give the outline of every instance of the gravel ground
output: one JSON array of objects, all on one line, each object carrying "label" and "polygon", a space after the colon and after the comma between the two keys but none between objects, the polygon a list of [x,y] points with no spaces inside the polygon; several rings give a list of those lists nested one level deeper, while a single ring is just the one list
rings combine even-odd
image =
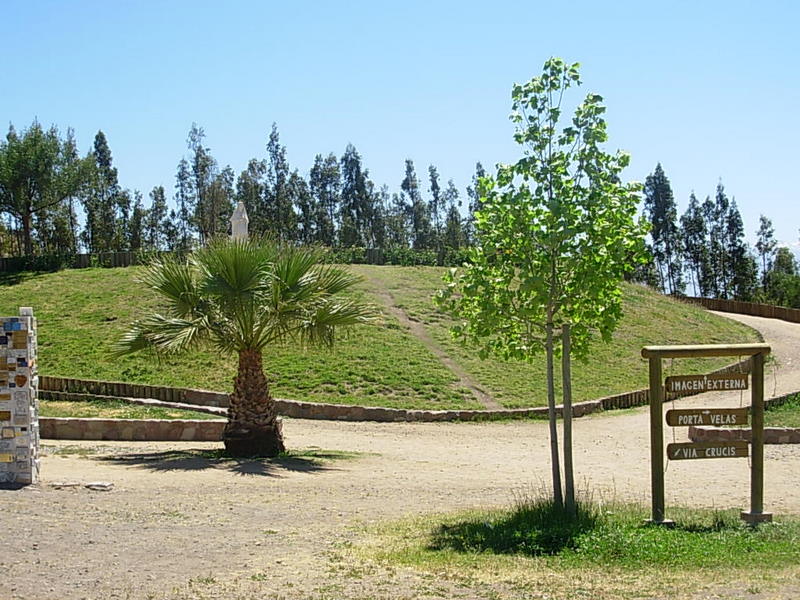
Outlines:
[{"label": "gravel ground", "polygon": [[[218,448],[220,444],[182,443],[78,442],[45,440],[41,484],[17,490],[0,490],[0,564],[5,573],[0,582],[0,599],[191,598],[483,597],[478,592],[445,582],[434,587],[414,573],[369,569],[354,575],[338,569],[330,556],[342,543],[357,538],[360,526],[391,518],[469,507],[507,505],[519,492],[538,487],[549,477],[547,426],[545,422],[384,424],[289,420],[283,425],[289,447],[362,453],[353,458],[317,462],[299,459],[275,463],[218,461],[193,452]],[[592,416],[575,421],[575,466],[580,487],[620,500],[649,503],[649,417],[646,408]],[[748,462],[741,460],[673,461],[666,472],[667,505],[747,508],[749,496]],[[800,389],[800,325],[754,317],[734,316],[761,331],[776,357],[767,378],[766,397]],[[800,472],[800,446],[767,446],[766,455],[765,509],[780,514],[800,514],[797,483]],[[749,401],[748,395],[713,393],[678,402],[679,406],[736,406]],[[55,483],[113,482],[111,492],[53,485]],[[667,431],[668,441],[686,439],[684,430]],[[786,599],[798,590],[785,588]]]}]

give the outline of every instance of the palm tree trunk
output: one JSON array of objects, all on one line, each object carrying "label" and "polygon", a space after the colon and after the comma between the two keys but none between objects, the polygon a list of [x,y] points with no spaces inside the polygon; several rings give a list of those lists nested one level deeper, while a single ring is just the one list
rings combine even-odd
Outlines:
[{"label": "palm tree trunk", "polygon": [[275,413],[275,408],[262,367],[262,356],[259,350],[246,349],[239,352],[239,363],[228,411],[228,421],[223,435],[226,451],[233,456],[261,456],[272,457],[285,451],[280,422]]}]

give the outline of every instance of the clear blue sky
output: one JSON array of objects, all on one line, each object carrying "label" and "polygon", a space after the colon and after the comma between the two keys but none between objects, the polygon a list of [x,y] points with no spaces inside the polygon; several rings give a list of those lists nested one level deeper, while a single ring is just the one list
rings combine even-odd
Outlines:
[{"label": "clear blue sky", "polygon": [[106,133],[123,186],[147,192],[156,184],[172,191],[176,164],[186,152],[185,138],[193,121],[204,127],[214,157],[240,172],[250,157],[263,157],[269,128],[276,121],[292,166],[306,174],[316,153],[342,153],[348,141],[357,147],[374,181],[398,190],[406,158],[412,158],[421,177],[432,163],[463,192],[478,160],[488,168],[519,156],[509,120],[511,84],[535,77],[551,55],[582,63],[583,90],[603,94],[607,104],[611,148],[627,149],[634,157],[625,179],[642,181],[661,161],[682,211],[693,189],[701,200],[721,181],[739,204],[751,242],[761,212],[773,219],[779,240],[796,245],[800,213],[797,181],[800,101],[800,9],[795,2],[535,2],[377,2],[157,1],[5,2],[1,5],[3,66],[0,81],[0,125],[27,128],[35,117],[43,124],[74,128],[82,152],[87,151],[98,128]]}]

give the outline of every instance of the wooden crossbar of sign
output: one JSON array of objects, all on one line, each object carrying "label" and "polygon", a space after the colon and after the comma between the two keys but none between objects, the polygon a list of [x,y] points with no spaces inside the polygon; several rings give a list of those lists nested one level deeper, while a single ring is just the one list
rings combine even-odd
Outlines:
[{"label": "wooden crossbar of sign", "polygon": [[667,445],[667,455],[670,460],[681,460],[711,458],[728,458],[749,457],[749,443],[744,441],[736,441],[734,442],[707,442],[685,443],[672,443]]},{"label": "wooden crossbar of sign", "polygon": [[666,421],[669,426],[684,426],[707,425],[715,426],[738,425],[743,425],[748,423],[748,408],[736,408],[732,409],[722,408],[716,408],[706,409],[698,408],[696,409],[676,409],[668,410],[666,414]]},{"label": "wooden crossbar of sign", "polygon": [[666,378],[665,385],[667,391],[675,393],[718,391],[744,390],[748,389],[748,378],[747,374],[728,373],[729,374],[707,375],[693,375],[671,376]]}]

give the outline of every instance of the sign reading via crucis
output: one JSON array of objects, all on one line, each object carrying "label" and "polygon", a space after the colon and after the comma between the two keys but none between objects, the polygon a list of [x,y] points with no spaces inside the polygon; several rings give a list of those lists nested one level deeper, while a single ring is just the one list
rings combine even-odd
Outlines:
[{"label": "sign reading via crucis", "polygon": [[706,442],[684,443],[672,443],[667,445],[667,455],[670,460],[679,460],[712,458],[726,458],[749,457],[749,446],[748,442],[736,442]]}]

